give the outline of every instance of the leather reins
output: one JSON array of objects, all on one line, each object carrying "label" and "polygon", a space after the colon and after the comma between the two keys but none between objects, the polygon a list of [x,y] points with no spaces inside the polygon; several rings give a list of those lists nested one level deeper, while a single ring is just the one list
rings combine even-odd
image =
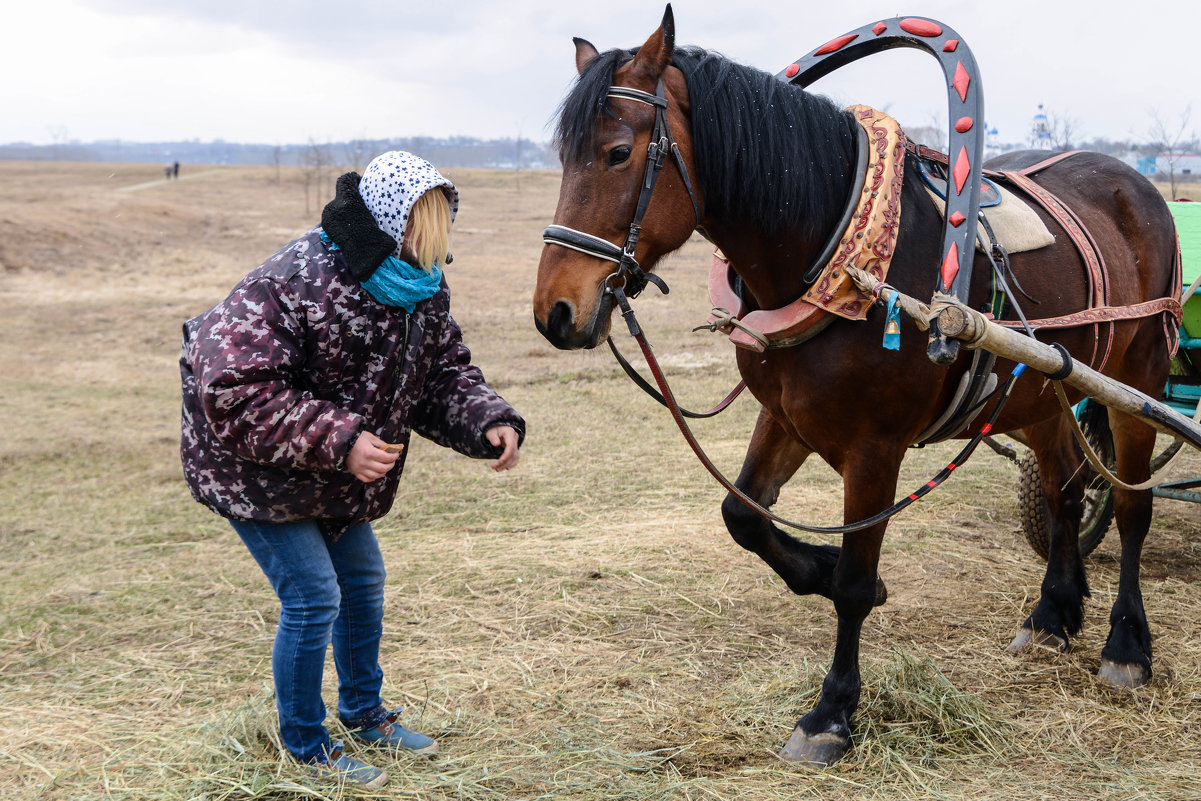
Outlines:
[{"label": "leather reins", "polygon": [[636,340],[661,393],[661,403],[667,407],[686,441],[702,464],[718,483],[754,512],[771,521],[802,531],[829,534],[843,534],[858,531],[884,522],[936,488],[967,460],[982,440],[989,435],[1017,380],[1026,368],[1026,364],[1018,363],[1006,381],[986,422],[957,455],[930,480],[882,512],[856,523],[837,526],[816,526],[786,519],[775,514],[740,489],[721,472],[707,455],[691,430],[680,407],[676,401],[661,367],[647,339],[621,286],[606,290],[613,295],[631,334]]}]

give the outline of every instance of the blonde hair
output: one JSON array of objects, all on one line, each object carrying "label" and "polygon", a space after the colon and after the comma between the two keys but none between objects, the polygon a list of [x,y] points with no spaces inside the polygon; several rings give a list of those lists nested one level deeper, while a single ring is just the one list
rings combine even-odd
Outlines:
[{"label": "blonde hair", "polygon": [[409,216],[409,223],[405,238],[405,247],[411,252],[414,264],[427,272],[437,263],[445,264],[446,258],[450,250],[451,217],[449,200],[442,187],[434,187],[423,194],[415,201]]}]

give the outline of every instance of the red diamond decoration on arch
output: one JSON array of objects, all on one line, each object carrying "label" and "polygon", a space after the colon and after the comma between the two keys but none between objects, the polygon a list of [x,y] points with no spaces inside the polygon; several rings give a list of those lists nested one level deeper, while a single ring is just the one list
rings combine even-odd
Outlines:
[{"label": "red diamond decoration on arch", "polygon": [[964,185],[968,177],[971,167],[970,161],[965,147],[961,147],[960,153],[957,157],[953,171],[956,187],[957,194],[961,194]]},{"label": "red diamond decoration on arch", "polygon": [[953,242],[948,250],[941,268],[941,277],[944,291],[949,291],[957,273],[959,266],[959,257],[957,243]]},{"label": "red diamond decoration on arch", "polygon": [[971,79],[960,60],[957,64],[953,77],[952,84],[958,93],[962,101],[966,101],[966,95],[970,85]]},{"label": "red diamond decoration on arch", "polygon": [[966,216],[959,211],[954,211],[948,219],[953,227],[958,227],[966,220]]}]

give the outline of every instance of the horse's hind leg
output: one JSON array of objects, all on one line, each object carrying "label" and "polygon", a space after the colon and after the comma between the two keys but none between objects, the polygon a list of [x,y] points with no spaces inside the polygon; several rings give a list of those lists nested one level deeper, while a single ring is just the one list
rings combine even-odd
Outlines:
[{"label": "horse's hind leg", "polygon": [[[1110,632],[1103,650],[1099,678],[1106,683],[1117,686],[1132,687],[1144,684],[1151,675],[1151,636],[1143,605],[1139,578],[1142,547],[1150,526],[1153,499],[1151,490],[1131,491],[1114,487],[1115,516],[1121,540],[1121,563],[1118,593],[1110,615]],[[1155,430],[1124,414],[1111,412],[1109,416],[1113,433],[1118,476],[1127,483],[1138,484],[1149,478],[1149,463],[1154,450]]]},{"label": "horse's hind leg", "polygon": [[1082,627],[1084,598],[1090,596],[1083,561],[1079,552],[1078,535],[1083,493],[1082,458],[1076,447],[1066,419],[1060,416],[1025,430],[1038,462],[1042,488],[1049,512],[1050,537],[1047,567],[1037,605],[1009,646],[1010,652],[1017,652],[1031,643],[1067,650],[1072,636]]},{"label": "horse's hind leg", "polygon": [[[792,591],[799,595],[816,594],[829,598],[839,551],[837,546],[807,544],[787,534],[752,509],[731,493],[724,500],[721,509],[728,531],[738,544],[762,558],[785,582]],[[777,500],[780,489],[797,471],[811,452],[786,432],[766,411],[762,409],[750,442],[743,466],[735,485],[762,506],[769,507]],[[883,603],[887,594],[880,583],[876,603]]]}]

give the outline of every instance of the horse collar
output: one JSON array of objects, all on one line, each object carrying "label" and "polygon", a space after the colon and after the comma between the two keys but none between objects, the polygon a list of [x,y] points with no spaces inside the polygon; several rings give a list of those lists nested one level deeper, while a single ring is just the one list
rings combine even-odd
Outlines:
[{"label": "horse collar", "polygon": [[865,270],[883,283],[888,271],[899,228],[906,138],[898,123],[885,113],[863,106],[849,107],[862,132],[856,185],[839,226],[814,265],[804,275],[809,288],[799,299],[780,309],[748,311],[730,284],[731,267],[720,251],[715,252],[709,275],[710,298],[714,308],[707,327],[728,334],[735,345],[757,351],[796,345],[814,336],[837,316],[862,321],[875,298],[859,289],[845,271],[849,266]]}]

